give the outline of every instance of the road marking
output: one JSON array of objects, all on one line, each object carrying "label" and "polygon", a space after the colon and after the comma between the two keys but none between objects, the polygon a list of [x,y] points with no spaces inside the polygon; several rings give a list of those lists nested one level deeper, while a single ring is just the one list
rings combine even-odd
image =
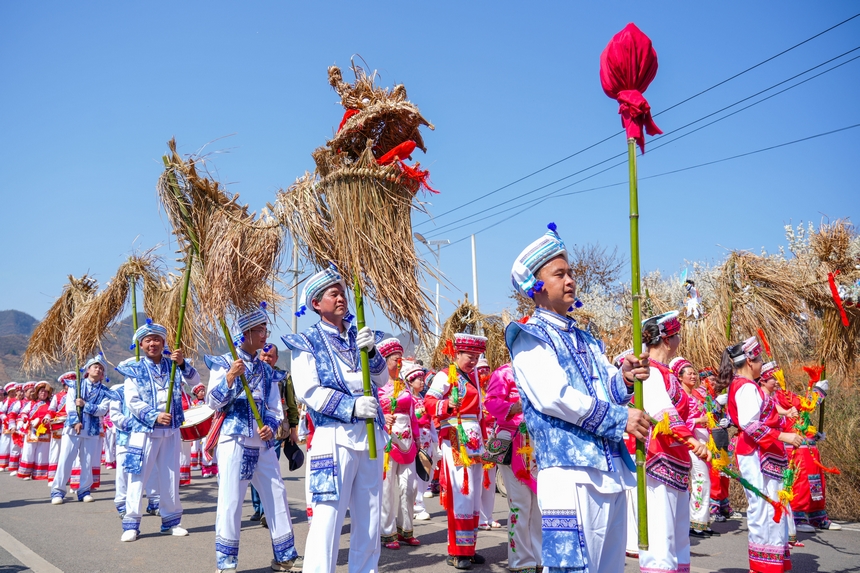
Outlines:
[{"label": "road marking", "polygon": [[0,547],[2,547],[10,554],[35,573],[63,573],[62,571],[48,562],[0,527]]}]

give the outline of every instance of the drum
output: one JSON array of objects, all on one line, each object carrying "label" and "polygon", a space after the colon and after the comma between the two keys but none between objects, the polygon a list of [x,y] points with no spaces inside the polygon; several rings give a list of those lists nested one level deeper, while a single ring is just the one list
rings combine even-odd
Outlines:
[{"label": "drum", "polygon": [[182,441],[193,441],[205,439],[212,425],[215,411],[205,405],[199,405],[184,411],[184,415],[185,419],[180,428],[181,437]]},{"label": "drum", "polygon": [[61,432],[65,424],[67,417],[63,416],[53,419],[51,425],[51,430],[54,432]]}]

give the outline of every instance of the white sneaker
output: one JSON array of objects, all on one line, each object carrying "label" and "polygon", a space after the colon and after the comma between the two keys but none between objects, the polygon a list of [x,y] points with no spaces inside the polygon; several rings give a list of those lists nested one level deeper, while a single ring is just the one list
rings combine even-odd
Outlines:
[{"label": "white sneaker", "polygon": [[23,481],[26,481],[31,480],[31,476],[28,476],[23,478],[22,477]]},{"label": "white sneaker", "polygon": [[425,491],[423,495],[424,498],[431,498],[435,495],[431,492],[433,491],[427,490],[429,491]]},{"label": "white sneaker", "polygon": [[138,536],[137,530],[128,530],[123,532],[121,539],[122,542],[132,542],[136,540]]},{"label": "white sneaker", "polygon": [[828,526],[828,527],[821,529],[825,529],[833,531],[837,531],[842,529],[842,526],[836,523],[831,521]]},{"label": "white sneaker", "polygon": [[421,521],[428,520],[430,519],[430,515],[427,511],[423,511],[414,516],[414,520]]},{"label": "white sneaker", "polygon": [[90,495],[88,494],[84,496],[81,501],[85,502],[86,503],[94,502],[94,498]]},{"label": "white sneaker", "polygon": [[64,499],[61,497],[52,497],[50,502],[54,505],[60,505],[64,503]]},{"label": "white sneaker", "polygon": [[17,476],[17,470],[11,470],[9,473],[10,476]]},{"label": "white sneaker", "polygon": [[172,528],[169,530],[171,535],[179,537],[188,536],[189,534],[187,530],[179,526],[175,526],[177,527]]},{"label": "white sneaker", "polygon": [[813,533],[816,531],[815,529],[812,525],[804,523],[801,523],[796,525],[796,530],[799,532],[809,533]]}]

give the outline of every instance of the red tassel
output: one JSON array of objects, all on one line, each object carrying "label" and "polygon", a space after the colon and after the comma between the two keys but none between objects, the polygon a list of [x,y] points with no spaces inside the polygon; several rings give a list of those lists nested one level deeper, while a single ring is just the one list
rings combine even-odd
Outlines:
[{"label": "red tassel", "polygon": [[845,327],[849,327],[849,321],[836,285],[835,280],[835,276],[839,274],[839,270],[832,273],[828,273],[828,280],[832,296],[840,312],[842,322]]},{"label": "red tassel", "polygon": [[488,490],[490,487],[490,482],[488,470],[485,467],[483,470],[483,478],[482,482],[483,488]]},{"label": "red tassel", "polygon": [[782,506],[778,503],[770,503],[774,509],[774,515],[773,520],[775,523],[779,523],[781,521],[783,510]]},{"label": "red tassel", "polygon": [[824,370],[824,366],[802,366],[803,370],[807,373],[810,379],[808,386],[811,388],[816,382],[820,381],[821,375]]},{"label": "red tassel", "polygon": [[841,471],[836,467],[829,468],[820,463],[819,461],[814,458],[812,458],[815,465],[825,472],[838,475],[841,475]]},{"label": "red tassel", "polygon": [[415,141],[408,140],[396,146],[382,156],[377,162],[380,165],[386,165],[397,159],[403,160],[409,158],[417,145]]},{"label": "red tassel", "polygon": [[772,356],[770,346],[766,337],[764,333],[763,329],[759,328],[758,333],[760,339],[765,349],[766,354],[769,358]]},{"label": "red tassel", "polygon": [[412,167],[406,164],[401,160],[399,163],[404,174],[410,179],[417,182],[421,186],[422,186],[427,190],[438,195],[439,191],[438,191],[429,186],[429,171],[421,170],[417,162],[414,167]]},{"label": "red tassel", "polygon": [[348,120],[355,115],[361,112],[356,109],[347,109],[345,112],[343,117],[340,123],[337,131],[339,132],[343,127]]},{"label": "red tassel", "polygon": [[526,483],[530,481],[531,477],[531,473],[527,469],[523,468],[515,472],[515,477],[521,482]]},{"label": "red tassel", "polygon": [[463,484],[460,492],[464,495],[469,495],[469,469],[464,466],[463,469],[464,473]]}]

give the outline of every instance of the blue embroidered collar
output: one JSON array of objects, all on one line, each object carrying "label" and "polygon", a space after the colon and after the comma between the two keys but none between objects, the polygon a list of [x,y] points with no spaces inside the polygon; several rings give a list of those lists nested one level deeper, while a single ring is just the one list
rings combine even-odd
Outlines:
[{"label": "blue embroidered collar", "polygon": [[329,346],[345,364],[347,364],[352,372],[359,371],[359,354],[356,339],[357,330],[353,327],[348,328],[345,332],[341,333],[333,326],[321,320],[317,325],[320,332],[325,335]]}]

